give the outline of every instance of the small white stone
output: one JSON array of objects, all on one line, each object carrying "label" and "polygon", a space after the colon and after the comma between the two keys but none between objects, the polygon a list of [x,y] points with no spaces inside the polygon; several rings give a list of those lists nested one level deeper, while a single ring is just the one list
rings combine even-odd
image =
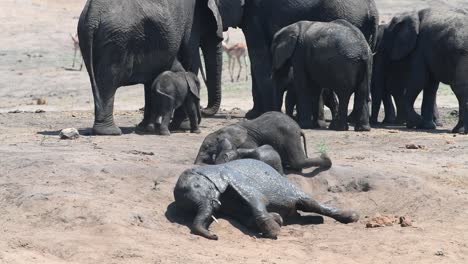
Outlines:
[{"label": "small white stone", "polygon": [[61,131],[59,135],[60,139],[75,139],[79,137],[80,136],[79,131],[75,128],[66,128]]}]

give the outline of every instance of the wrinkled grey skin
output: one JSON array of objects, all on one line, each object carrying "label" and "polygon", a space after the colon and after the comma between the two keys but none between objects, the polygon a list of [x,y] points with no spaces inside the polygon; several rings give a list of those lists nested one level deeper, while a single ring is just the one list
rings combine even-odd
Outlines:
[{"label": "wrinkled grey skin", "polygon": [[338,96],[339,104],[338,114],[332,121],[330,129],[341,130],[348,130],[347,114],[349,101],[352,94],[355,93],[354,108],[357,116],[355,131],[370,131],[368,103],[372,70],[372,52],[366,40],[358,28],[344,20],[337,20],[332,22],[315,22],[303,21],[295,23],[282,29],[275,34],[271,48],[273,56],[273,72],[276,77],[276,71],[284,71],[283,67],[293,67],[294,77],[294,89],[296,94],[297,108],[297,119],[301,128],[322,128],[326,126],[323,114],[319,114],[324,109],[321,97],[323,89],[328,88]]},{"label": "wrinkled grey skin", "polygon": [[221,164],[240,159],[253,159],[261,161],[269,165],[281,174],[284,175],[281,158],[277,151],[273,147],[269,145],[264,145],[257,148],[251,149],[235,149],[227,139],[223,139],[218,146],[218,152],[216,156],[215,164]]},{"label": "wrinkled grey skin", "polygon": [[[273,79],[279,92],[278,96],[280,108],[281,110],[282,106],[284,97],[284,93],[286,93],[285,103],[285,107],[286,113],[289,117],[295,118],[293,113],[297,103],[296,92],[294,86],[294,76],[293,69],[289,62],[285,62],[289,65],[286,64],[273,74]],[[337,117],[338,111],[338,100],[333,92],[328,89],[324,89],[322,95],[322,99],[319,101],[321,102],[330,109],[333,118]],[[319,110],[319,119],[324,119],[324,115],[323,106]]]},{"label": "wrinkled grey skin", "polygon": [[[296,122],[288,116],[280,112],[268,112],[253,120],[242,121],[236,124],[227,126],[216,131],[208,135],[204,140],[195,161],[195,164],[215,164],[217,154],[223,151],[221,142],[228,142],[232,149],[253,149],[266,144],[271,145],[280,155],[283,167],[299,171],[303,168],[317,166],[321,168],[330,168],[332,164],[328,156],[324,154],[319,158],[307,158],[307,151],[305,143],[305,136]],[[304,141],[304,151],[301,142],[301,136]]]},{"label": "wrinkled grey skin", "polygon": [[[379,25],[376,52],[374,56],[373,70],[371,90],[372,98],[372,112],[370,120],[370,124],[378,124],[378,119],[380,108],[383,101],[385,116],[382,122],[384,124],[395,124],[400,125],[406,123],[407,113],[405,102],[406,90],[406,83],[410,78],[411,74],[410,55],[404,58],[396,61],[391,59],[391,50],[390,48],[392,40],[386,36],[390,33],[387,30],[388,24]],[[434,108],[434,122],[440,126],[436,102]],[[390,43],[385,43],[383,38],[387,38]],[[392,101],[392,96],[396,104],[396,113],[395,107]]]},{"label": "wrinkled grey skin", "polygon": [[338,19],[345,19],[360,29],[371,46],[374,47],[378,23],[378,12],[374,0],[355,0],[351,1],[335,0],[219,0],[219,6],[224,28],[231,27],[240,27],[245,35],[251,64],[252,84],[252,90],[254,105],[252,110],[247,113],[246,117],[251,120],[268,111],[280,111],[276,97],[275,85],[271,77],[272,61],[270,50],[274,34],[283,27],[302,20],[315,21],[332,21]]},{"label": "wrinkled grey skin", "polygon": [[[171,120],[172,114],[176,109],[181,108],[189,118],[192,133],[201,133],[198,126],[201,120],[200,105],[200,83],[197,76],[190,72],[181,71],[179,72],[167,71],[164,72],[156,78],[152,85],[151,90],[152,99],[155,103],[151,112],[151,119],[155,123],[160,123],[159,131],[155,131],[162,135],[170,135],[169,126]],[[174,122],[180,122],[183,120],[174,120]]]},{"label": "wrinkled grey skin", "polygon": [[[422,9],[424,10],[399,15],[393,18],[386,31],[383,39],[392,60],[397,61],[408,58],[410,62],[410,70],[411,74],[405,85],[406,94],[405,103],[407,114],[406,126],[410,128],[435,129],[434,116],[434,107],[436,99],[436,94],[440,82],[450,85],[459,102],[459,120],[452,132],[457,133],[463,132],[468,133],[468,33],[468,16],[463,12],[443,10]],[[421,90],[424,90],[421,114],[421,117],[414,111],[414,102]]]},{"label": "wrinkled grey skin", "polygon": [[215,114],[220,106],[221,94],[222,48],[221,44],[223,27],[218,8],[215,0],[177,0],[165,1],[143,0],[88,0],[78,22],[78,34],[81,52],[90,78],[94,99],[95,110],[94,133],[100,135],[121,135],[121,129],[115,125],[113,118],[113,106],[115,93],[118,87],[141,83],[145,85],[145,113],[143,121],[139,125],[139,129],[143,130],[154,127],[150,120],[150,111],[152,104],[150,97],[150,88],[153,80],[163,72],[170,69],[174,61],[178,59],[187,71],[197,73],[200,65],[199,47],[203,50],[207,70],[208,92],[209,97],[208,108],[203,111],[208,114]]},{"label": "wrinkled grey skin", "polygon": [[209,239],[218,240],[218,235],[211,233],[208,229],[212,221],[212,216],[218,212],[232,217],[248,227],[258,229],[264,237],[276,239],[279,234],[283,221],[297,214],[297,210],[316,213],[333,218],[342,223],[349,223],[356,222],[359,218],[358,214],[353,211],[346,211],[326,206],[318,202],[290,182],[267,164],[257,160],[249,159],[242,159],[219,165],[204,166],[187,170],[181,174],[174,190],[175,203],[178,210],[194,213],[195,217],[191,229],[193,233]]}]

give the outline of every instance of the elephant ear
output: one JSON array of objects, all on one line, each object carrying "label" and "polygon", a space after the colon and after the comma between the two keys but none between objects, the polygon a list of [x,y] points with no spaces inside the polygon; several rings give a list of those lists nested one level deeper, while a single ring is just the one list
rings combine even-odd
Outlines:
[{"label": "elephant ear", "polygon": [[272,42],[271,51],[273,55],[273,60],[272,64],[273,68],[273,72],[279,69],[284,65],[287,60],[291,58],[294,52],[299,37],[300,31],[300,27],[298,23],[285,27],[277,32],[274,37]]},{"label": "elephant ear", "polygon": [[416,47],[419,32],[420,22],[419,17],[417,13],[412,13],[410,14],[404,14],[393,18],[388,28],[388,35],[385,40],[387,46],[389,44],[390,59],[397,61],[402,59],[409,55]]},{"label": "elephant ear", "polygon": [[197,76],[194,74],[190,72],[186,72],[184,75],[188,86],[190,90],[190,91],[196,98],[200,99],[200,83]]},{"label": "elephant ear", "polygon": [[219,10],[215,0],[207,0],[207,5],[209,9],[212,13],[216,23],[216,34],[218,38],[220,41],[223,40],[223,24],[221,16],[219,12]]}]

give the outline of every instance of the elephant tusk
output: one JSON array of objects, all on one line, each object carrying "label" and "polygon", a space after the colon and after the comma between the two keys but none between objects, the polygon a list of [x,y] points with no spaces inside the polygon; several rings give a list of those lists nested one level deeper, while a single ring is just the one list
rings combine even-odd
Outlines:
[{"label": "elephant tusk", "polygon": [[212,219],[217,223],[219,224],[219,221],[212,215],[211,214]]}]

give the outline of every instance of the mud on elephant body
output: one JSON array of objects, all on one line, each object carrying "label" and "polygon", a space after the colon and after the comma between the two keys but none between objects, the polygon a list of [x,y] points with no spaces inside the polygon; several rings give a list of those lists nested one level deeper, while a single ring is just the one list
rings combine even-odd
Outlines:
[{"label": "mud on elephant body", "polygon": [[271,167],[260,161],[249,159],[242,159],[219,165],[204,166],[187,170],[180,176],[174,190],[175,203],[178,210],[195,213],[195,217],[191,228],[193,233],[200,235],[209,239],[218,239],[217,235],[210,232],[208,228],[211,223],[213,214],[219,212],[232,217],[248,227],[258,229],[265,238],[277,238],[284,220],[293,215],[297,215],[297,210],[316,213],[333,218],[343,223],[357,222],[359,215],[352,211],[344,211],[323,205],[313,199],[308,195],[290,182]]},{"label": "mud on elephant body", "polygon": [[[307,151],[305,141],[305,136],[296,122],[291,117],[279,112],[267,112],[256,119],[244,121],[222,128],[208,135],[203,142],[195,161],[195,164],[215,164],[217,154],[223,150],[222,146],[220,147],[221,142],[229,142],[230,148],[235,149],[253,149],[266,144],[270,145],[277,151],[281,158],[283,167],[295,170],[300,170],[304,168],[316,166],[323,168],[330,168],[332,164],[330,159],[324,154],[319,158],[307,158]],[[304,141],[304,151],[302,147],[301,136]]]}]

